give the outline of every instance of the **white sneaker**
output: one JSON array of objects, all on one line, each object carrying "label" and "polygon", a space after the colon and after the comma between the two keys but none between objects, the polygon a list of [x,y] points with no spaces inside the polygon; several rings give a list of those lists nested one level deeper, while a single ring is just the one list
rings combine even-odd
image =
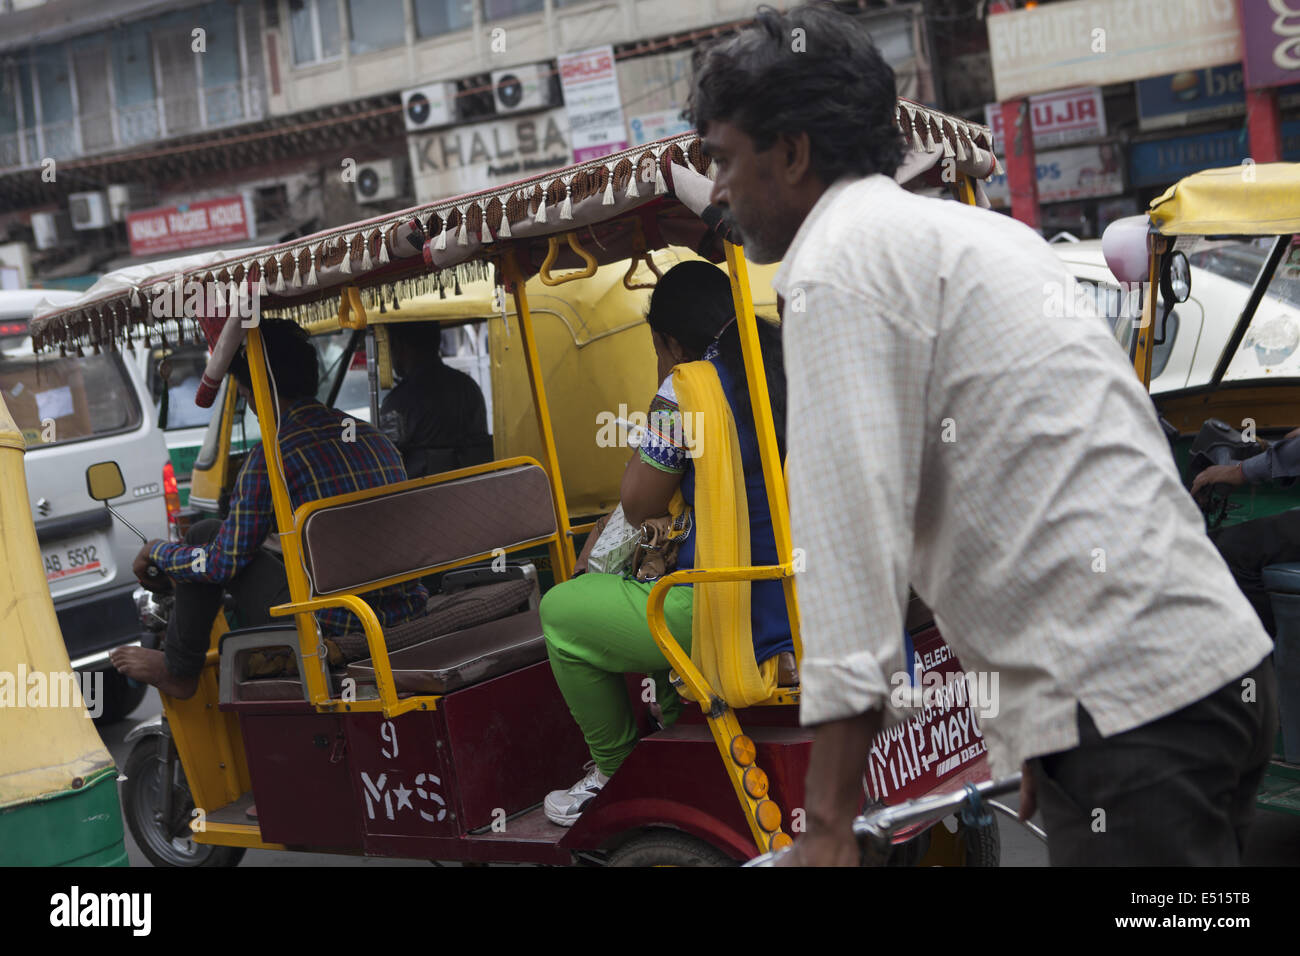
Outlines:
[{"label": "white sneaker", "polygon": [[572,826],[588,803],[598,795],[610,778],[602,773],[592,761],[583,767],[588,771],[581,780],[568,790],[551,791],[544,800],[544,810],[548,819],[555,824],[566,827]]}]

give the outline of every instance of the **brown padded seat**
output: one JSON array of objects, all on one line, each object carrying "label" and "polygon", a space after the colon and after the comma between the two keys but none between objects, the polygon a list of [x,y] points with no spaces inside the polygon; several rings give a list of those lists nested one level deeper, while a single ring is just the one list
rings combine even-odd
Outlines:
[{"label": "brown padded seat", "polygon": [[556,521],[546,472],[537,465],[525,465],[371,497],[351,503],[333,505],[308,515],[301,530],[304,560],[315,596],[324,596],[350,589],[364,591],[366,584],[536,540],[556,534]]},{"label": "brown padded seat", "polygon": [[[496,620],[514,611],[527,602],[535,584],[529,579],[513,579],[496,583],[479,585],[448,594],[435,594],[430,597],[423,616],[385,630],[385,642],[390,654],[452,632]],[[370,657],[365,633],[353,632],[331,639],[342,653],[344,661],[351,662]]]},{"label": "brown padded seat", "polygon": [[[538,611],[531,610],[498,620],[441,636],[390,654],[389,658],[397,693],[442,695],[546,659],[546,648]],[[374,684],[375,670],[369,658],[349,665],[346,673],[360,684]]]}]

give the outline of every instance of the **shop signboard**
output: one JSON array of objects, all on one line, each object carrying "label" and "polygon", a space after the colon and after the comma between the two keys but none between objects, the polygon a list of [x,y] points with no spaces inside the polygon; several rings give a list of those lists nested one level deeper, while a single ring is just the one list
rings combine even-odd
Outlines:
[{"label": "shop signboard", "polygon": [[507,183],[538,173],[571,164],[571,142],[566,111],[562,108],[519,117],[465,125],[409,136],[408,143],[417,201],[424,203]]},{"label": "shop signboard", "polygon": [[[1121,194],[1124,190],[1123,172],[1119,146],[1113,142],[1044,152],[1036,155],[1039,203],[1060,202]],[[984,188],[994,208],[1010,206],[1010,195],[1005,174],[1000,174],[985,183]]]},{"label": "shop signboard", "polygon": [[1300,0],[1241,0],[1243,51],[1246,85],[1251,89],[1275,87],[1300,82]]},{"label": "shop signboard", "polygon": [[[1238,165],[1248,158],[1248,139],[1245,130],[1227,130],[1131,144],[1129,148],[1129,176],[1133,186],[1157,186],[1171,184],[1200,170]],[[1300,158],[1300,120],[1281,124],[1283,160],[1294,161]]]},{"label": "shop signboard", "polygon": [[236,195],[221,198],[128,213],[127,230],[131,254],[138,257],[205,247],[215,247],[248,240],[254,235],[254,220],[244,196]]},{"label": "shop signboard", "polygon": [[631,145],[638,145],[690,131],[692,125],[682,117],[681,109],[669,109],[640,114],[629,118],[628,124],[631,135]]},{"label": "shop signboard", "polygon": [[[1140,129],[1147,130],[1185,126],[1193,123],[1241,115],[1245,113],[1245,84],[1242,64],[1236,63],[1198,70],[1192,70],[1141,80],[1136,83]],[[1300,101],[1300,82],[1278,90],[1280,105],[1287,106]]]},{"label": "shop signboard", "polygon": [[[1030,97],[1029,104],[1033,145],[1036,150],[1060,146],[1104,136],[1106,131],[1104,101],[1099,87],[1081,87]],[[1000,104],[992,103],[985,106],[986,123],[994,131],[995,151],[999,156],[1005,156],[1002,134],[1002,116]]]},{"label": "shop signboard", "polygon": [[1100,86],[1241,61],[1241,45],[1237,0],[1070,0],[987,17],[987,25],[996,96],[999,102],[1048,91],[1086,85]]},{"label": "shop signboard", "polygon": [[616,152],[627,147],[626,133],[617,77],[613,47],[608,45],[575,53],[562,55],[557,58],[563,94],[572,134],[573,162],[581,162]]}]

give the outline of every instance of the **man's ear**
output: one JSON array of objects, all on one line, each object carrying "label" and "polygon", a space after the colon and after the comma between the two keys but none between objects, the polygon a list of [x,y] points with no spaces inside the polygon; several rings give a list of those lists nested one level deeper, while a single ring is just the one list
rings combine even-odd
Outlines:
[{"label": "man's ear", "polygon": [[811,151],[810,140],[805,130],[797,133],[785,133],[780,135],[776,145],[779,150],[782,167],[780,174],[788,186],[798,186],[808,177],[812,175]]}]

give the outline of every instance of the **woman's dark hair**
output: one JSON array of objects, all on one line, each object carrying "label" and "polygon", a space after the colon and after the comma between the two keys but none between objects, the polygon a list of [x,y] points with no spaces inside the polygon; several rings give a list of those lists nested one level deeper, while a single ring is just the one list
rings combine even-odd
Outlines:
[{"label": "woman's dark hair", "polygon": [[751,137],[758,152],[770,148],[779,135],[806,132],[810,140],[813,172],[827,185],[846,175],[864,176],[876,173],[892,176],[903,158],[903,143],[895,122],[897,98],[894,72],[878,51],[858,19],[825,3],[797,7],[784,14],[765,6],[758,9],[755,20],[737,33],[696,51],[693,78],[686,115],[702,135],[714,120],[731,123]]},{"label": "woman's dark hair", "polygon": [[[282,319],[262,319],[258,326],[273,375],[277,394],[281,399],[290,400],[316,396],[319,383],[319,368],[317,350],[312,346],[308,333],[294,322]],[[232,360],[229,370],[238,382],[247,388],[252,388],[246,348],[240,350]]]},{"label": "woman's dark hair", "polygon": [[[754,422],[750,403],[738,326],[732,320],[735,315],[730,282],[727,273],[705,261],[693,260],[674,265],[658,282],[652,293],[646,321],[659,336],[672,336],[695,360],[700,358],[716,339],[721,361],[735,387],[733,397],[738,429],[754,431]],[[785,453],[786,390],[780,327],[759,318],[757,327],[778,445],[782,459]]]}]

